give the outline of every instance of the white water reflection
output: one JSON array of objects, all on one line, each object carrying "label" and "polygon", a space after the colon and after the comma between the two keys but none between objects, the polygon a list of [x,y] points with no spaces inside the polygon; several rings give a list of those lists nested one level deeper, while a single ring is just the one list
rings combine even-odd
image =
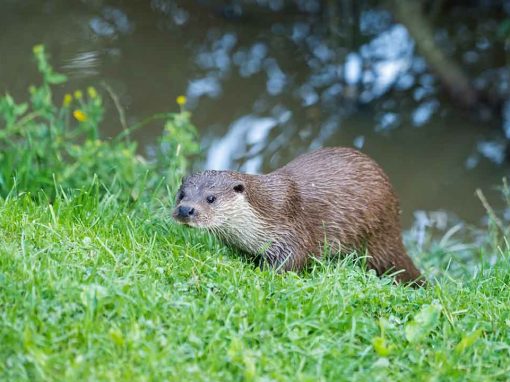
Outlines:
[{"label": "white water reflection", "polygon": [[365,141],[365,137],[361,135],[361,136],[356,137],[353,141],[353,146],[356,148],[360,150],[363,148]]},{"label": "white water reflection", "polygon": [[76,77],[86,77],[96,75],[99,73],[99,67],[101,63],[100,57],[101,53],[98,51],[87,51],[85,52],[78,52],[63,65],[63,68]]},{"label": "white water reflection", "polygon": [[239,67],[239,72],[242,77],[249,77],[261,71],[264,59],[266,58],[268,51],[267,45],[261,42],[257,42],[248,49],[239,49],[233,56],[233,60],[235,64]]},{"label": "white water reflection", "polygon": [[218,78],[213,76],[209,76],[204,78],[191,80],[188,86],[187,95],[190,106],[194,106],[197,102],[200,97],[204,96],[208,96],[212,98],[217,98],[222,92],[222,88],[220,82]]},{"label": "white water reflection", "polygon": [[414,44],[407,31],[402,25],[398,24],[393,26],[385,32],[380,34],[369,43],[361,47],[360,52],[367,68],[363,74],[363,81],[365,88],[361,95],[362,102],[369,102],[387,92],[400,76],[408,71],[411,67],[413,60]]},{"label": "white water reflection", "polygon": [[273,96],[280,94],[283,90],[286,84],[286,76],[280,67],[277,61],[273,58],[269,58],[264,61],[264,65],[267,76],[266,88],[268,93]]},{"label": "white water reflection", "polygon": [[504,162],[505,158],[505,150],[506,146],[504,142],[496,141],[482,141],[477,144],[477,148],[480,153],[487,158],[496,164],[500,165]]},{"label": "white water reflection", "polygon": [[391,13],[385,10],[377,9],[368,9],[361,12],[360,23],[360,30],[362,34],[369,35],[373,35],[381,33],[388,29],[392,22],[392,17]]},{"label": "white water reflection", "polygon": [[362,77],[362,59],[358,54],[353,52],[348,54],[344,66],[344,73],[345,82],[350,85],[354,85],[359,83]]},{"label": "white water reflection", "polygon": [[417,107],[413,112],[411,117],[413,125],[417,127],[421,127],[429,121],[433,114],[439,107],[439,101],[434,99],[424,102]]},{"label": "white water reflection", "polygon": [[310,106],[318,102],[319,100],[319,96],[318,94],[312,86],[308,84],[304,84],[298,89],[298,93],[302,100],[301,104],[305,107]]},{"label": "white water reflection", "polygon": [[[249,151],[256,153],[266,144],[267,137],[269,133],[278,123],[277,119],[269,117],[259,117],[252,115],[248,115],[240,118],[232,123],[227,134],[222,138],[213,141],[207,155],[206,168],[218,170],[233,168],[233,159],[247,153],[249,158]],[[253,156],[245,162],[241,169],[246,172],[255,173],[259,171],[261,164],[261,158]]]},{"label": "white water reflection", "polygon": [[399,114],[392,112],[385,112],[380,115],[377,119],[377,124],[375,130],[375,131],[379,132],[380,131],[386,131],[386,132],[395,128],[399,126],[400,122],[400,118]]},{"label": "white water reflection", "polygon": [[292,27],[291,38],[294,42],[298,43],[305,39],[310,33],[310,25],[309,23],[301,22],[295,22]]},{"label": "white water reflection", "polygon": [[114,37],[118,34],[126,34],[132,31],[134,27],[126,15],[121,9],[107,6],[103,8],[101,16],[94,17],[90,20],[89,25],[93,32],[100,37]]},{"label": "white water reflection", "polygon": [[175,1],[161,0],[151,0],[151,4],[152,8],[170,17],[177,26],[181,26],[187,23],[190,18],[190,14],[187,10],[183,8],[178,6]]},{"label": "white water reflection", "polygon": [[407,232],[414,240],[420,250],[422,249],[425,242],[427,238],[427,233],[431,228],[435,228],[443,232],[449,225],[450,214],[445,211],[428,211],[418,210],[414,212],[414,222],[412,228]]},{"label": "white water reflection", "polygon": [[334,133],[340,126],[340,122],[336,117],[332,117],[325,121],[321,124],[319,132],[317,136],[310,145],[310,149],[316,149],[325,145],[325,144]]},{"label": "white water reflection", "polygon": [[212,41],[210,49],[204,47],[196,54],[196,61],[198,65],[204,69],[217,71],[217,75],[224,75],[230,71],[231,59],[231,52],[237,41],[237,36],[233,33],[227,33],[217,39],[212,33],[211,36]]}]

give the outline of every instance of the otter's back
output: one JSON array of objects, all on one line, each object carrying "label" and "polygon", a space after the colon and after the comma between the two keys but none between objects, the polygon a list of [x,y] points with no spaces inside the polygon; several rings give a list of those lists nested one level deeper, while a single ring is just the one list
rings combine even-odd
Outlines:
[{"label": "otter's back", "polygon": [[365,235],[382,225],[398,223],[399,208],[397,200],[387,177],[381,168],[369,157],[354,149],[353,148],[324,148],[298,157],[275,172],[288,174],[296,183],[301,202],[301,210],[310,224],[317,226],[323,225],[326,229],[325,234],[331,238],[346,242],[353,241],[357,242]]}]

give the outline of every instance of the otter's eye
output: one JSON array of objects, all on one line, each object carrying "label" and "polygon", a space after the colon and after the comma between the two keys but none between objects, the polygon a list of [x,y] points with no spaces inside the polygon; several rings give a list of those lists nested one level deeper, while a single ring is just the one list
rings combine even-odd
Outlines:
[{"label": "otter's eye", "polygon": [[178,199],[181,200],[183,199],[185,195],[183,191],[180,191],[178,195]]},{"label": "otter's eye", "polygon": [[215,203],[214,202],[216,199],[216,197],[212,195],[209,196],[208,195],[206,199],[209,204]]}]

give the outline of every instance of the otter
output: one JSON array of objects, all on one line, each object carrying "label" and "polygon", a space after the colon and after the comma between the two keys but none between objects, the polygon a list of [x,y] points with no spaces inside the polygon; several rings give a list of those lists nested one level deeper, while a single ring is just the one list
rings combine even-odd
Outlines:
[{"label": "otter", "polygon": [[207,170],[184,177],[177,193],[173,217],[179,223],[208,230],[227,243],[251,255],[260,256],[276,269],[299,271],[309,263],[312,257],[320,257],[326,246],[335,252],[343,253],[355,251],[363,256],[367,252],[367,265],[379,275],[394,273],[397,281],[419,285],[423,284],[420,273],[408,255],[402,243],[399,202],[387,176],[378,164],[366,155],[352,148],[336,147],[320,149],[300,156],[279,169],[264,175],[255,175],[236,172]]}]

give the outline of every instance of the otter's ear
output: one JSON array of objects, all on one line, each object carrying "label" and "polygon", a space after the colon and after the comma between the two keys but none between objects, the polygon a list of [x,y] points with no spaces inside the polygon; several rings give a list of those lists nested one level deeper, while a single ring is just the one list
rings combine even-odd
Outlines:
[{"label": "otter's ear", "polygon": [[234,185],[233,189],[236,193],[240,193],[244,192],[245,188],[244,184],[242,183],[236,183],[238,184]]}]

